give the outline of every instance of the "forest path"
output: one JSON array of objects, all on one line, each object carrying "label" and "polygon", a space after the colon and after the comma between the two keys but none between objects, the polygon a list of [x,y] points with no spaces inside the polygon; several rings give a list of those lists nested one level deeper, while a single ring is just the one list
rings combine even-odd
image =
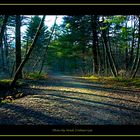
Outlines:
[{"label": "forest path", "polygon": [[65,125],[69,124],[84,125],[119,125],[134,124],[132,125],[140,124],[140,92],[132,92],[125,90],[119,90],[108,88],[104,85],[100,83],[96,83],[90,82],[75,76],[71,76],[60,74],[54,74],[49,76],[48,80],[41,80],[37,81],[31,80],[27,80],[28,86],[23,87],[22,91],[28,95],[21,98],[17,99],[10,103],[0,105],[0,124],[6,124],[19,125],[24,124],[31,125],[36,125],[40,124],[47,125],[47,124],[52,125]]}]

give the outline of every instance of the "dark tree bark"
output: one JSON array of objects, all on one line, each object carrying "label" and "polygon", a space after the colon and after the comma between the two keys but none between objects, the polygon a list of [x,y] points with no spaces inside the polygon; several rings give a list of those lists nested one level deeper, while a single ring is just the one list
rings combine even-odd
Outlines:
[{"label": "dark tree bark", "polygon": [[125,66],[127,72],[129,66],[128,57],[128,48],[126,48],[125,51]]},{"label": "dark tree bark", "polygon": [[5,69],[5,63],[4,56],[4,52],[3,43],[0,48],[1,50],[1,62],[2,70],[4,73]]},{"label": "dark tree bark", "polygon": [[117,77],[118,74],[117,73],[116,64],[115,66],[114,59],[112,57],[109,47],[109,45],[106,34],[107,34],[107,32],[105,28],[103,31],[102,29],[102,34],[104,42],[105,47],[106,47],[107,56],[109,61],[109,64],[111,68],[111,70],[114,76]]},{"label": "dark tree bark", "polygon": [[[135,20],[134,23],[134,28],[133,26],[134,30],[132,33],[132,42],[130,54],[129,66],[131,66],[128,68],[132,67],[132,65],[134,58],[134,50],[135,36]],[[132,25],[131,24],[131,26],[132,26]]]},{"label": "dark tree bark", "polygon": [[35,46],[37,41],[40,34],[40,32],[43,26],[45,18],[45,16],[44,14],[40,23],[36,33],[32,43],[27,53],[25,58],[24,59],[21,63],[16,72],[14,76],[14,78],[11,83],[10,85],[11,87],[15,85],[16,81],[20,78],[18,76],[20,72],[28,60],[30,55],[31,55],[32,52]]},{"label": "dark tree bark", "polygon": [[138,44],[136,55],[134,62],[131,69],[131,78],[135,78],[135,77],[140,65],[140,53],[139,55],[140,51],[140,16],[138,16],[139,18],[139,31]]},{"label": "dark tree bark", "polygon": [[[16,34],[15,32],[16,40],[16,70],[17,70],[21,62],[21,35],[20,31],[21,23],[20,15],[16,15]],[[18,77],[20,80],[22,77],[22,68],[19,72]]]},{"label": "dark tree bark", "polygon": [[101,69],[102,65],[101,67],[101,54],[100,49],[99,40],[97,36],[97,47],[98,45],[97,50],[97,52],[98,56],[97,54],[98,58],[97,56],[98,64],[98,75],[99,75],[103,74],[101,72],[102,67]]},{"label": "dark tree bark", "polygon": [[106,46],[105,46],[103,41],[102,40],[103,46],[103,54],[104,54],[103,58],[104,70],[104,74],[107,75],[108,75],[108,66],[107,63],[108,65],[107,61],[109,61],[107,59]]},{"label": "dark tree bark", "polygon": [[4,36],[4,32],[6,28],[6,26],[8,19],[9,16],[7,15],[4,16],[3,24],[1,28],[0,35],[0,43],[1,55],[2,63],[2,67],[3,71],[5,71],[4,60],[4,55],[3,46],[3,42],[2,41]]},{"label": "dark tree bark", "polygon": [[85,76],[86,74],[86,54],[85,43],[85,39],[83,39],[82,43],[83,41],[82,48],[82,68],[81,66],[82,70],[82,72]]},{"label": "dark tree bark", "polygon": [[139,57],[136,65],[136,66],[132,75],[132,78],[135,78],[136,75],[140,66],[140,59]]},{"label": "dark tree bark", "polygon": [[29,35],[27,38],[26,46],[25,57],[26,55],[28,50],[29,42]]},{"label": "dark tree bark", "polygon": [[98,74],[99,70],[98,55],[98,50],[97,52],[99,45],[98,47],[98,43],[97,28],[97,15],[93,15],[92,17],[91,15],[91,19],[92,33],[93,37],[92,42],[93,42],[92,47],[93,60],[94,74]]},{"label": "dark tree bark", "polygon": [[7,32],[5,31],[3,39],[4,40],[5,52],[5,67],[6,65],[5,69],[6,67],[6,73],[7,71],[10,75],[9,66],[9,57],[8,59],[9,49],[8,44],[7,39],[8,41],[7,36]]}]

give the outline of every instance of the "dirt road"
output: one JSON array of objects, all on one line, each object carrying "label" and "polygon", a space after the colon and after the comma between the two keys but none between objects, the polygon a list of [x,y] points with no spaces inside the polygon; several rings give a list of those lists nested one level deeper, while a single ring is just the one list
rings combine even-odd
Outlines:
[{"label": "dirt road", "polygon": [[136,125],[136,124],[140,125],[140,92],[132,92],[125,90],[117,90],[111,89],[106,87],[100,83],[92,83],[74,76],[71,76],[56,74],[50,76],[49,80],[31,81],[26,81],[29,83],[29,87],[25,87],[21,90],[28,95],[19,99],[14,100],[13,102],[0,105],[0,124],[4,124],[19,125],[24,124],[31,125],[29,124],[36,125],[40,124],[47,125],[67,125],[71,124],[80,125],[130,125],[128,124]]}]

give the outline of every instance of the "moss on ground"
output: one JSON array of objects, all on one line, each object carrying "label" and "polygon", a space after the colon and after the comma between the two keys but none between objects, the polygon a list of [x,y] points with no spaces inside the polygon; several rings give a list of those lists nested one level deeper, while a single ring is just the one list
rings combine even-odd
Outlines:
[{"label": "moss on ground", "polygon": [[39,74],[38,72],[35,72],[31,73],[27,73],[24,77],[25,79],[34,80],[43,80],[48,78],[48,75],[45,73],[43,73]]},{"label": "moss on ground", "polygon": [[8,84],[9,85],[10,84],[12,80],[10,79],[2,79],[1,81],[0,79],[0,84],[4,84],[2,85]]},{"label": "moss on ground", "polygon": [[136,78],[132,79],[130,78],[116,77],[117,78],[113,77],[102,77],[94,76],[91,76],[87,77],[81,77],[89,81],[95,82],[99,82],[105,84],[107,86],[116,87],[127,88],[140,89],[140,78]]}]

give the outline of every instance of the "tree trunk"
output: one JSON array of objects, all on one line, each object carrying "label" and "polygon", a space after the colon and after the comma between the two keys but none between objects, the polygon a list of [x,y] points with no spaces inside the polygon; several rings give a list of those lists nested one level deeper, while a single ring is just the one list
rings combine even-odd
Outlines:
[{"label": "tree trunk", "polygon": [[101,41],[102,41],[103,57],[102,60],[103,58],[102,63],[103,61],[102,65],[103,63],[103,67],[102,71],[103,75],[107,76],[108,75],[108,71],[107,60],[106,47],[103,40],[103,36]]},{"label": "tree trunk", "polygon": [[98,44],[97,28],[97,15],[93,15],[92,17],[91,15],[91,20],[92,32],[93,38],[92,39],[93,45],[92,43],[92,48],[93,60],[94,74],[98,74],[99,70],[98,58],[98,54],[97,51],[98,53],[97,48],[99,47]]},{"label": "tree trunk", "polygon": [[6,15],[4,17],[3,24],[1,28],[0,35],[0,43],[1,53],[2,65],[1,63],[2,67],[2,70],[5,71],[4,64],[4,57],[3,44],[2,39],[3,41],[4,32],[6,28],[6,24],[8,20],[8,17],[10,16]]},{"label": "tree trunk", "polygon": [[41,65],[41,67],[39,73],[40,75],[42,71],[44,66],[45,61],[48,48],[49,45],[53,35],[56,24],[57,18],[57,16],[56,16],[52,30],[51,35],[50,33],[49,39],[47,43],[45,53],[44,51],[43,59]]},{"label": "tree trunk", "polygon": [[10,75],[9,66],[9,60],[8,56],[9,50],[7,40],[8,40],[7,37],[7,31],[5,31],[4,38],[2,39],[4,39],[5,53],[5,60],[6,72],[8,72]]},{"label": "tree trunk", "polygon": [[138,44],[137,50],[136,57],[132,66],[131,73],[131,78],[134,78],[135,77],[138,70],[140,63],[139,65],[140,61],[140,55],[139,57],[140,48],[140,15],[139,17],[139,31]]},{"label": "tree trunk", "polygon": [[98,58],[97,56],[98,64],[98,75],[101,75],[101,68],[102,70],[101,61],[101,54],[100,49],[99,40],[97,36],[97,47],[98,45],[97,50],[97,52],[98,56],[97,54]]},{"label": "tree trunk", "polygon": [[4,56],[4,50],[3,45],[2,43],[0,49],[1,47],[1,61],[2,71],[4,72],[5,71],[5,67]]},{"label": "tree trunk", "polygon": [[[134,49],[135,35],[135,21],[134,24],[134,28],[133,26],[134,30],[132,34],[132,42],[130,54],[129,66],[131,66],[128,68],[132,67],[132,65],[134,57]],[[131,26],[132,26],[132,25],[131,24]]]},{"label": "tree trunk", "polygon": [[137,64],[136,63],[136,68],[135,68],[131,78],[135,78],[136,74],[137,73],[140,66],[140,59],[139,57]]},{"label": "tree trunk", "polygon": [[126,72],[128,69],[129,64],[128,61],[128,48],[126,48],[125,51],[125,64]]},{"label": "tree trunk", "polygon": [[103,31],[102,29],[102,34],[104,42],[104,44],[106,48],[107,55],[109,62],[109,64],[111,68],[112,73],[116,78],[117,76],[117,70],[114,62],[110,51],[108,41],[106,35],[106,29],[104,29]]},{"label": "tree trunk", "polygon": [[[20,31],[21,23],[20,15],[16,15],[16,34],[15,32],[16,40],[16,45],[15,43],[16,47],[16,70],[15,68],[16,72],[18,68],[21,63],[21,35]],[[19,72],[18,77],[20,80],[22,77],[22,68]]]},{"label": "tree trunk", "polygon": [[82,70],[83,75],[86,75],[86,55],[85,44],[85,40],[83,40],[83,44],[82,47],[83,45],[82,50],[82,68],[81,66]]},{"label": "tree trunk", "polygon": [[25,57],[26,55],[28,50],[29,42],[29,35],[27,38],[26,46]]},{"label": "tree trunk", "polygon": [[10,83],[11,87],[15,85],[16,81],[18,80],[18,76],[20,72],[24,66],[27,61],[28,61],[29,57],[31,54],[36,44],[38,38],[40,34],[40,32],[43,26],[45,18],[45,15],[43,15],[42,19],[36,33],[32,43],[27,53],[25,58],[24,59],[21,63],[16,72],[14,76],[14,78],[11,83],[11,85]]}]

